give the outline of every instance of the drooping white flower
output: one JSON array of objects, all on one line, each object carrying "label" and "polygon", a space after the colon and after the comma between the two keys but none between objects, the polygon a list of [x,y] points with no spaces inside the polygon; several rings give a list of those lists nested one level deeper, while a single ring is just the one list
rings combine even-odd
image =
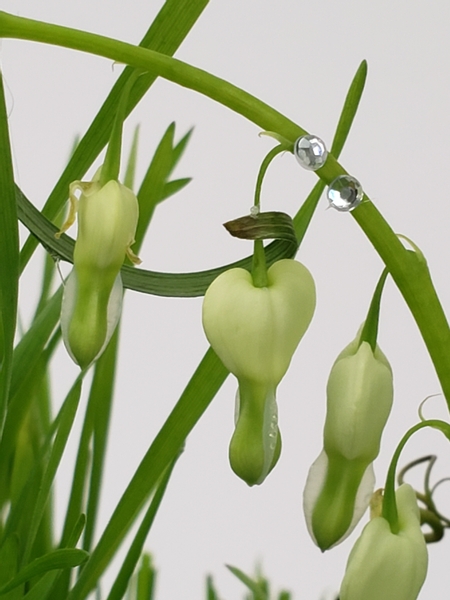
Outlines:
[{"label": "drooping white flower", "polygon": [[[61,314],[61,325],[63,340],[70,355],[80,367],[85,368],[101,355],[112,335],[120,317],[123,291],[120,270],[126,255],[136,264],[141,261],[131,251],[138,219],[138,203],[133,191],[113,179],[101,187],[98,171],[92,182],[73,182],[70,187],[70,196],[71,208],[68,219],[60,231],[66,231],[78,216],[78,233],[74,251],[74,267],[66,283],[63,298]],[[75,197],[77,190],[81,192],[80,198]]]},{"label": "drooping white flower", "polygon": [[209,342],[227,369],[237,377],[239,385],[236,414],[236,428],[230,446],[230,460],[233,471],[250,485],[261,483],[274,465],[280,453],[280,438],[278,428],[276,397],[276,389],[287,370],[298,343],[306,331],[313,316],[315,305],[315,286],[312,276],[302,264],[293,260],[285,259],[277,262],[268,269],[267,276],[268,282],[266,287],[255,287],[250,272],[237,268],[225,272],[217,277],[206,292],[203,305],[203,326]]},{"label": "drooping white flower", "polygon": [[426,576],[428,563],[428,557],[425,539],[420,527],[420,517],[414,490],[408,484],[404,484],[396,492],[396,499],[399,523],[399,532],[393,533],[387,520],[381,516],[375,517],[367,524],[352,550],[350,554],[340,592],[340,600],[416,600]]},{"label": "drooping white flower", "polygon": [[373,351],[368,342],[359,343],[359,336],[340,353],[333,366],[327,384],[327,413],[324,431],[324,449],[310,469],[304,492],[304,510],[308,529],[313,539],[322,550],[328,549],[344,540],[352,531],[368,506],[375,482],[373,472],[372,463],[378,454],[382,433],[391,409],[393,398],[393,384],[392,371],[386,358],[378,347]]}]

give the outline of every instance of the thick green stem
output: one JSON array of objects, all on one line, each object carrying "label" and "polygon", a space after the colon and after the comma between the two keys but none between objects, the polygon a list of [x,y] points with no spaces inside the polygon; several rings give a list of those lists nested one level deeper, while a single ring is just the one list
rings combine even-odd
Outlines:
[{"label": "thick green stem", "polygon": [[[14,16],[0,11],[0,37],[21,39],[52,44],[87,52],[154,73],[187,88],[194,90],[224,105],[247,118],[266,131],[273,131],[292,142],[307,132],[277,111],[248,93],[222,79],[180,61],[156,52],[101,36]],[[450,409],[450,331],[447,320],[432,283],[427,267],[407,251],[379,212],[366,196],[364,202],[351,213],[372,243],[387,267],[411,311],[417,323],[437,372],[445,396]],[[326,183],[346,172],[333,156],[329,155],[324,167],[315,173]]]}]

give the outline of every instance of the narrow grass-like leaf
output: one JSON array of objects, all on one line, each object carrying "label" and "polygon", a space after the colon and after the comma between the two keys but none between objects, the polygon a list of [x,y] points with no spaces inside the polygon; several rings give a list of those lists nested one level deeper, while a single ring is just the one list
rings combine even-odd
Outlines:
[{"label": "narrow grass-like leaf", "polygon": [[220,599],[216,590],[214,586],[213,579],[211,575],[208,575],[206,581],[206,586],[207,600],[220,600]]},{"label": "narrow grass-like leaf", "polygon": [[19,247],[18,226],[14,184],[14,178],[9,137],[8,120],[3,85],[3,79],[0,72],[0,214],[0,358],[1,363],[0,376],[0,433],[2,428],[8,400],[12,371],[13,348],[17,314],[19,270]]},{"label": "narrow grass-like leaf", "polygon": [[248,576],[239,569],[230,565],[226,565],[229,570],[251,591],[254,597],[254,600],[269,600],[269,598],[260,584],[260,583],[255,581]]},{"label": "narrow grass-like leaf", "polygon": [[105,351],[96,364],[88,401],[89,407],[93,407],[92,423],[93,447],[92,462],[86,513],[86,526],[83,544],[83,549],[90,551],[95,531],[101,488],[112,403],[117,356],[119,331],[118,326]]},{"label": "narrow grass-like leaf", "polygon": [[[333,140],[331,149],[331,153],[338,159],[350,132],[351,127],[363,92],[367,74],[367,65],[366,61],[362,61],[353,79],[347,94],[341,113]],[[299,244],[301,244],[318,203],[325,188],[325,181],[319,180],[316,184],[299,210],[293,219],[295,230]]]},{"label": "narrow grass-like leaf", "polygon": [[45,507],[55,475],[63,454],[75,417],[79,402],[81,391],[83,374],[80,374],[68,394],[61,408],[59,426],[53,444],[48,462],[41,481],[38,495],[35,501],[35,505],[26,542],[24,557],[25,563],[30,555],[41,520],[44,513]]},{"label": "narrow grass-like leaf", "polygon": [[338,158],[344,146],[354,120],[364,88],[367,75],[367,62],[363,59],[353,79],[346,98],[337,127],[330,152],[337,158]]},{"label": "narrow grass-like leaf", "polygon": [[[49,360],[53,353],[60,335],[54,334],[44,351],[40,355],[38,360],[31,372],[27,372],[24,383],[19,388],[16,394],[11,397],[5,422],[5,426],[2,437],[0,441],[0,506],[3,506],[7,500],[11,498],[12,491],[10,486],[12,485],[11,476],[11,465],[15,460],[16,445],[20,430],[31,408],[32,403],[36,401],[36,396],[39,392],[47,375],[47,369]],[[30,444],[31,439],[26,441],[27,445]]]},{"label": "narrow grass-like leaf", "polygon": [[22,569],[5,585],[0,588],[0,595],[2,595],[23,583],[41,575],[49,571],[60,569],[71,568],[81,565],[87,560],[89,554],[84,551],[79,549],[59,549],[36,559]]},{"label": "narrow grass-like leaf", "polygon": [[136,246],[138,252],[143,240],[144,234],[151,219],[156,206],[161,201],[165,184],[173,165],[173,144],[175,128],[175,124],[171,123],[164,134],[157,148],[138,192],[139,210],[140,217],[136,232]]},{"label": "narrow grass-like leaf", "polygon": [[[71,576],[71,570],[65,570],[52,580],[51,584],[49,585],[49,589],[51,592],[50,598],[66,598]],[[84,514],[81,514],[74,526],[71,532],[69,532],[66,547],[70,548],[74,548],[77,544],[82,533],[86,522],[86,518]]]},{"label": "narrow grass-like leaf", "polygon": [[186,178],[182,178],[170,181],[165,184],[163,188],[161,200],[159,201],[163,201],[180,191],[189,184],[193,179],[188,177]]},{"label": "narrow grass-like leaf", "polygon": [[182,157],[186,149],[191,137],[193,133],[193,128],[191,128],[178,142],[174,147],[172,153],[172,165],[171,169],[168,174],[170,176]]},{"label": "narrow grass-like leaf", "polygon": [[156,571],[152,562],[152,557],[147,553],[143,553],[141,563],[137,576],[137,581],[136,600],[153,600],[155,587]]},{"label": "narrow grass-like leaf", "polygon": [[62,295],[62,286],[52,297],[20,341],[14,351],[13,366],[10,390],[10,397],[14,396],[27,377],[37,363],[42,352],[59,320]]},{"label": "narrow grass-like leaf", "polygon": [[[44,215],[53,220],[63,206],[68,196],[69,185],[72,181],[81,179],[107,143],[115,113],[115,108],[120,97],[124,86],[133,72],[133,68],[127,67],[120,76],[88,130],[79,143],[67,166],[49,197],[43,210]],[[154,50],[170,56],[174,54],[197,20],[208,3],[208,0],[167,0],[142,40],[140,46]],[[127,115],[131,112],[145,94],[156,79],[155,75],[149,72],[139,77],[130,94]],[[29,237],[24,246],[21,253],[21,267],[24,268],[36,247],[37,243],[34,238]]]},{"label": "narrow grass-like leaf", "polygon": [[117,506],[98,543],[69,596],[70,600],[80,600],[85,598],[96,585],[99,578],[108,564],[161,475],[178,453],[187,436],[205,411],[221,386],[228,373],[212,349],[209,349],[196,370],[176,405],[145,455]]},{"label": "narrow grass-like leaf", "polygon": [[[123,266],[121,272],[124,287],[140,292],[169,297],[191,297],[202,296],[211,283],[220,273],[231,268],[241,267],[251,271],[252,257],[249,256],[236,262],[205,271],[186,273],[164,273]],[[17,198],[20,220],[40,239],[46,250],[62,259],[72,263],[74,242],[69,236],[63,234],[59,240],[54,237],[58,229],[44,217],[19,191]],[[292,244],[277,240],[266,247],[266,258],[268,266],[283,258],[293,258]]]},{"label": "narrow grass-like leaf", "polygon": [[53,593],[52,588],[56,579],[59,574],[59,570],[53,570],[47,572],[40,578],[38,582],[34,584],[31,590],[24,596],[24,600],[52,600],[60,597],[52,595]]},{"label": "narrow grass-like leaf", "polygon": [[[121,600],[124,596],[134,571],[141,555],[148,534],[153,523],[167,487],[169,480],[178,457],[176,457],[169,466],[163,476],[156,490],[149,507],[142,521],[110,591],[107,600]],[[149,581],[144,583],[144,575],[141,575],[141,580],[140,585],[138,580],[136,600],[148,600],[153,587],[153,578],[145,578]],[[147,567],[148,576],[151,574]]]},{"label": "narrow grass-like leaf", "polygon": [[135,176],[137,160],[137,156],[139,143],[139,124],[135,129],[129,154],[125,174],[123,180],[123,184],[130,189],[134,189]]},{"label": "narrow grass-like leaf", "polygon": [[[17,572],[19,561],[19,540],[17,535],[10,535],[5,541],[0,550],[0,588],[13,579]],[[17,600],[23,596],[23,590],[19,588],[4,595],[2,600]]]}]

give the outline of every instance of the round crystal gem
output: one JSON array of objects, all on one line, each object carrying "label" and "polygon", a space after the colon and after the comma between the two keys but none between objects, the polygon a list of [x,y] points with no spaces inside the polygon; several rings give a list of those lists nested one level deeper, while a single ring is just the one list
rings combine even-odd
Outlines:
[{"label": "round crystal gem", "polygon": [[297,139],[294,145],[294,154],[300,165],[306,169],[315,171],[324,166],[328,155],[328,152],[324,143],[319,137],[312,135],[306,135]]},{"label": "round crystal gem", "polygon": [[357,207],[362,201],[364,194],[362,187],[358,180],[351,176],[347,175],[341,175],[334,179],[328,187],[327,196],[331,207],[343,212],[350,211]]}]

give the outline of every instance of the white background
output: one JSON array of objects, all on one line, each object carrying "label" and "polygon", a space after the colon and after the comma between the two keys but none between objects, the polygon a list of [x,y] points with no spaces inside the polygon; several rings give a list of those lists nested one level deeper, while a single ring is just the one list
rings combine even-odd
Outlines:
[{"label": "white background", "polygon": [[[356,176],[395,230],[410,237],[425,253],[444,307],[450,305],[447,177],[449,158],[450,42],[448,37],[450,9],[441,1],[381,0],[375,3],[345,0],[310,3],[287,0],[212,0],[176,56],[231,81],[264,100],[330,144],[348,86],[362,58],[369,61],[369,77],[359,112],[341,160],[346,169]],[[157,600],[204,598],[204,574],[212,572],[223,600],[241,599],[244,587],[223,567],[226,562],[251,573],[259,560],[277,590],[287,588],[296,600],[317,598],[338,589],[356,533],[340,547],[322,555],[307,536],[302,511],[302,492],[308,468],[321,449],[326,380],[334,358],[353,337],[366,312],[382,263],[350,215],[327,210],[323,199],[298,256],[314,274],[318,297],[315,317],[278,392],[283,451],[278,466],[261,487],[249,488],[234,476],[227,463],[228,443],[232,433],[235,383],[230,377],[200,423],[191,433],[146,546],[153,553],[159,570]],[[199,270],[232,261],[250,252],[249,243],[228,238],[220,223],[248,212],[259,164],[272,145],[254,125],[209,100],[159,79],[126,124],[125,144],[129,143],[134,124],[141,123],[140,177],[144,172],[159,140],[170,121],[176,120],[178,138],[195,125],[194,135],[176,174],[195,178],[185,190],[158,209],[141,256],[144,268],[171,271]],[[200,325],[201,299],[175,300],[127,293],[123,318],[122,343],[100,524],[102,528],[149,444],[169,413],[208,346]],[[41,207],[63,167],[74,138],[85,131],[121,70],[106,60],[60,49],[4,40],[0,56],[6,80],[16,173],[19,185],[36,205]],[[427,396],[441,390],[413,320],[393,284],[389,280],[383,300],[379,341],[394,370],[396,399],[376,465],[377,485],[382,487],[388,461],[401,434],[417,420],[417,406]],[[63,1],[1,0],[0,9],[138,43],[163,2]],[[274,161],[263,189],[263,208],[294,213],[317,179],[299,167],[290,154]],[[430,573],[420,596],[422,600],[441,598],[449,584],[447,539],[430,548]],[[436,477],[450,475],[449,449],[438,433],[420,432],[407,448],[403,462],[428,453],[440,453]],[[77,371],[63,351],[57,357],[54,390],[59,404]],[[41,262],[35,259],[22,286],[29,303]],[[424,408],[428,417],[446,417],[445,402],[438,396]],[[56,515],[60,521],[69,480],[62,474]],[[437,496],[444,513],[449,510],[449,494],[445,484]],[[23,304],[25,323],[32,305]],[[70,455],[62,467],[70,472]]]}]

